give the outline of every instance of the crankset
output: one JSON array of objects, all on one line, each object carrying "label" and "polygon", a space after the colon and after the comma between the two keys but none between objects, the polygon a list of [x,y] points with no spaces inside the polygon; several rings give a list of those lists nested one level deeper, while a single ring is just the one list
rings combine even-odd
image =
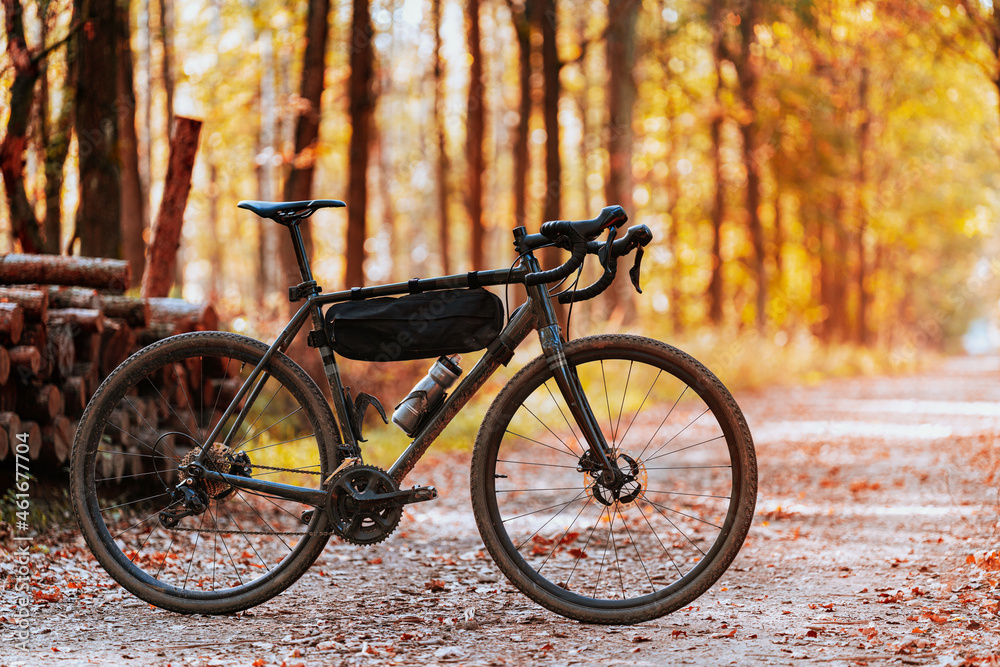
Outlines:
[{"label": "crankset", "polygon": [[335,473],[328,490],[326,509],[335,533],[348,542],[363,545],[375,544],[387,538],[400,522],[403,505],[431,500],[437,497],[437,491],[432,487],[414,487],[408,490],[400,490],[395,480],[377,467],[362,464],[348,467]]}]

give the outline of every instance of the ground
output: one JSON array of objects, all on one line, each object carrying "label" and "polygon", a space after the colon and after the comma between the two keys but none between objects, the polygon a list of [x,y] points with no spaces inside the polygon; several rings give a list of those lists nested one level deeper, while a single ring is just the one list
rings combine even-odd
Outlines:
[{"label": "ground", "polygon": [[[73,530],[48,537],[53,547],[32,554],[37,590],[30,651],[20,651],[6,637],[0,651],[2,665],[132,664],[137,665],[673,665],[905,664],[920,665],[997,664],[1000,646],[997,550],[1000,408],[1000,358],[956,358],[918,375],[829,381],[816,386],[771,389],[737,396],[754,434],[761,474],[756,520],[741,554],[716,586],[689,607],[656,621],[630,627],[589,626],[569,621],[540,608],[507,584],[483,551],[468,500],[468,455],[452,454],[420,463],[411,480],[438,486],[443,497],[408,510],[397,533],[381,546],[362,548],[332,542],[322,558],[292,589],[247,613],[225,617],[188,617],[155,609],[123,592],[98,568]],[[5,633],[10,630],[13,591],[4,590],[0,608]],[[15,568],[9,552],[0,551],[4,578]]]}]

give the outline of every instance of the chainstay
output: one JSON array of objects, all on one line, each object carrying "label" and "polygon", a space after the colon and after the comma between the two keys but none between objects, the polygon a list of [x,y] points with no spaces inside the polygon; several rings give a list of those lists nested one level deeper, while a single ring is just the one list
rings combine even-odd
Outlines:
[{"label": "chainstay", "polygon": [[[161,525],[163,529],[178,532],[185,532],[219,534],[264,535],[282,536],[301,535],[334,536],[338,534],[333,531],[309,531],[305,532],[295,531],[264,531],[230,530],[198,529],[173,527],[175,528],[166,528]],[[257,468],[266,470],[290,472],[298,474],[308,474],[321,476],[323,472],[309,471],[269,466],[258,464],[239,464],[245,467]]]}]

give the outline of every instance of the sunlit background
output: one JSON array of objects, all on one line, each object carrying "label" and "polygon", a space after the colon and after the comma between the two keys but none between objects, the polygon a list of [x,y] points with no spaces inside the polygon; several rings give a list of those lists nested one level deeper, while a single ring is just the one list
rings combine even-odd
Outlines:
[{"label": "sunlit background", "polygon": [[[619,301],[596,301],[574,309],[573,333],[628,327],[710,350],[731,377],[765,372],[730,360],[795,347],[789,358],[813,357],[844,345],[863,352],[844,353],[831,364],[862,370],[911,361],[919,349],[989,351],[996,343],[998,244],[995,235],[1000,180],[996,50],[989,43],[994,17],[988,3],[830,0],[741,3],[649,0],[640,3],[634,28],[623,38],[610,28],[606,2],[558,0],[560,217],[587,218],[616,202],[656,234],[643,265],[644,294],[634,299],[635,316]],[[130,13],[139,154],[147,217],[157,210],[168,160],[167,87],[171,87],[174,113],[204,120],[179,257],[178,296],[214,303],[231,328],[268,337],[287,305],[273,250],[280,229],[234,207],[238,199],[279,198],[292,160],[308,2],[133,0]],[[435,81],[433,0],[404,0],[369,4],[374,31],[376,104],[369,151],[365,280],[370,284],[442,273],[437,188],[446,188],[452,273],[471,269],[466,160],[470,6],[479,5],[485,109],[484,241],[486,268],[507,267],[514,258],[509,235],[516,223],[514,174],[520,95],[516,20],[524,7],[515,1],[440,2],[440,78]],[[347,198],[351,21],[355,3],[339,2],[332,6],[313,197]],[[542,29],[530,26],[531,99],[525,225],[539,226],[547,193]],[[626,200],[608,202],[610,85],[621,76],[635,80]],[[330,209],[311,218],[314,272],[326,290],[344,287],[346,212]],[[48,42],[69,29],[71,8],[67,0],[45,0],[24,4],[27,43],[42,44],[41,13],[47,16]],[[76,136],[64,168],[62,246],[70,246],[78,194]],[[44,208],[44,152],[34,123],[24,176],[40,216]],[[54,117],[65,92],[66,53],[59,48],[48,57],[48,113]],[[636,49],[630,69],[608,71],[608,40],[623,40]],[[440,87],[447,170],[439,181],[434,87]],[[12,71],[7,53],[0,88],[0,122],[6,123]],[[748,209],[751,169],[759,178],[757,216]],[[0,253],[19,250],[9,233],[1,234]],[[721,223],[718,258],[713,257],[713,217]],[[0,203],[0,226],[10,229],[6,200]],[[718,312],[713,312],[712,281],[719,281]]]}]

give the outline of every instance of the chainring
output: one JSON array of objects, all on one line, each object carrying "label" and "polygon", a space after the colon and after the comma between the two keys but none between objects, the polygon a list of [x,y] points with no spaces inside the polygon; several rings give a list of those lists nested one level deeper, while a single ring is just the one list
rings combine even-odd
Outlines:
[{"label": "chainring", "polygon": [[394,531],[402,516],[402,507],[388,504],[365,508],[358,507],[355,495],[381,494],[397,492],[399,488],[395,481],[381,469],[374,466],[362,464],[346,468],[334,476],[328,492],[326,509],[335,534],[351,544],[370,545],[383,541]]}]

